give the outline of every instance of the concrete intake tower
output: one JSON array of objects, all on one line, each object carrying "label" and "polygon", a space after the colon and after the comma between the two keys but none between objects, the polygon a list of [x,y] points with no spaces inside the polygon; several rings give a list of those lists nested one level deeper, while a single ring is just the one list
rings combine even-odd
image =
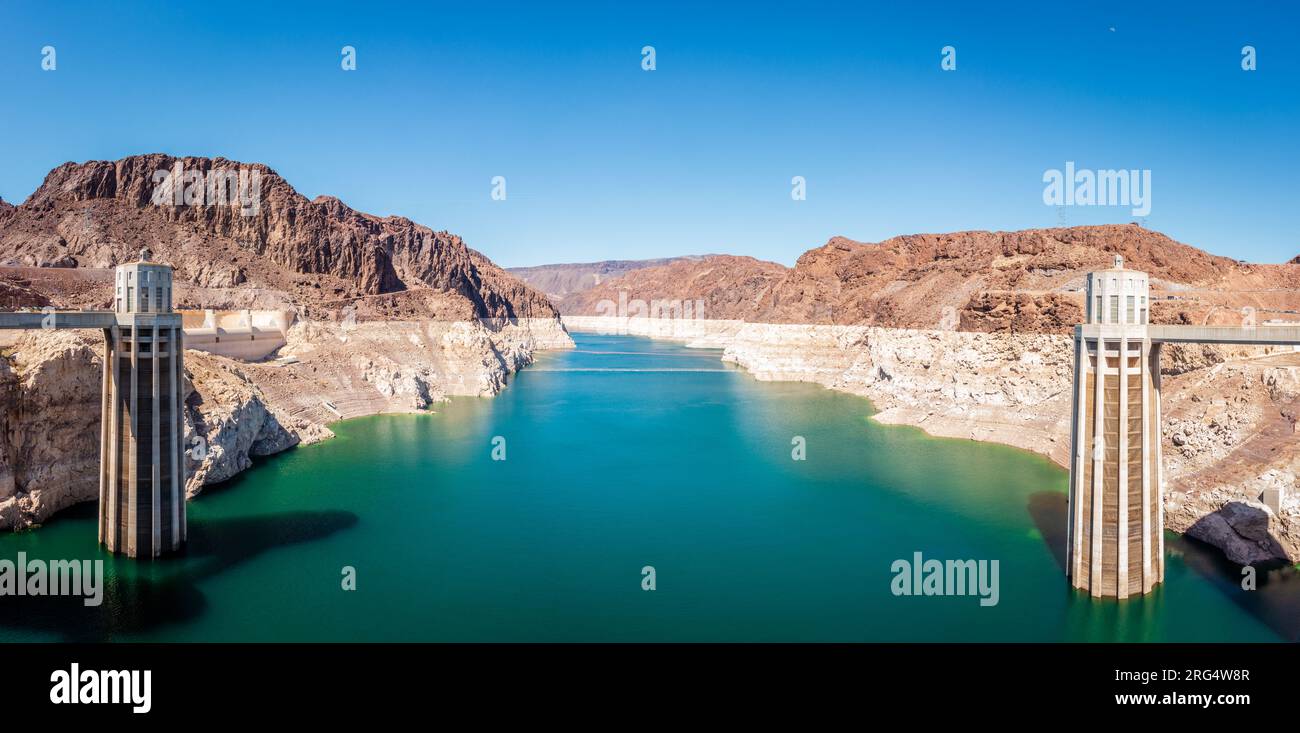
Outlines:
[{"label": "concrete intake tower", "polygon": [[116,267],[112,311],[59,311],[49,307],[41,311],[0,312],[0,329],[48,330],[57,329],[100,329],[104,334],[98,528],[99,540],[109,551],[133,557],[154,557],[180,548],[186,539],[185,479],[182,408],[184,378],[182,316],[172,310],[173,267],[152,262],[146,248],[137,262]]},{"label": "concrete intake tower", "polygon": [[1076,330],[1070,490],[1068,570],[1073,586],[1091,591],[1092,595],[1119,597],[1149,592],[1164,576],[1163,511],[1160,493],[1160,344],[1149,339],[1149,287],[1147,274],[1126,269],[1118,255],[1113,268],[1088,274],[1086,292],[1086,324]]},{"label": "concrete intake tower", "polygon": [[172,311],[172,267],[147,261],[149,254],[145,249],[139,262],[117,266],[114,289],[115,324],[105,330],[102,437],[100,476],[99,539],[110,551],[131,557],[156,556],[179,549],[186,539],[185,476],[182,411],[183,387],[183,351],[182,316]]},{"label": "concrete intake tower", "polygon": [[1202,343],[1268,346],[1300,345],[1300,323],[1257,324],[1249,317],[1239,326],[1207,325],[1151,325],[1148,274],[1124,268],[1122,257],[1115,256],[1113,268],[1088,274],[1086,284],[1086,323],[1075,327],[1074,364],[1066,570],[1072,586],[1089,592],[1092,596],[1121,598],[1148,593],[1165,578],[1160,356],[1163,343]]}]

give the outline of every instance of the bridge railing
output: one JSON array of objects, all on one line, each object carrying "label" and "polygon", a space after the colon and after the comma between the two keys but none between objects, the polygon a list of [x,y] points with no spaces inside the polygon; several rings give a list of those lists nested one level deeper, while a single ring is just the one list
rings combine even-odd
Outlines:
[{"label": "bridge railing", "polygon": [[0,312],[0,329],[38,330],[43,329],[99,329],[110,328],[117,323],[116,314],[110,311],[37,311],[33,312]]}]

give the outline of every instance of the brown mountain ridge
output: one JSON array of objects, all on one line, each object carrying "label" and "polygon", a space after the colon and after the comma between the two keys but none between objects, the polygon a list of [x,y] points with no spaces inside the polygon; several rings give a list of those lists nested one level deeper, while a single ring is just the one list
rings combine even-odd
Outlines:
[{"label": "brown mountain ridge", "polygon": [[[354,210],[332,196],[307,200],[268,165],[223,159],[149,154],[108,161],[63,164],[50,172],[41,186],[20,206],[0,205],[0,264],[15,268],[84,268],[102,270],[135,258],[142,246],[152,249],[155,258],[177,267],[179,305],[186,307],[270,306],[277,303],[329,306],[362,298],[376,315],[419,315],[438,318],[554,317],[557,313],[544,296],[515,279],[449,232],[436,231],[400,216],[378,217]],[[178,204],[168,195],[158,202],[159,173],[177,170],[205,179],[218,172],[242,171],[257,189],[255,211],[248,216],[232,190],[228,203]],[[107,281],[80,290],[46,272],[33,275],[60,305],[102,305],[108,303]],[[237,302],[255,295],[257,303]]]},{"label": "brown mountain ridge", "polygon": [[623,299],[703,301],[705,318],[780,323],[822,323],[995,332],[1064,333],[1083,319],[1082,289],[1086,272],[1110,266],[1115,255],[1123,255],[1126,266],[1152,274],[1155,322],[1239,322],[1243,308],[1253,308],[1258,318],[1286,318],[1300,310],[1300,266],[1288,265],[1252,265],[1210,254],[1138,225],[1104,225],[1002,232],[975,231],[898,236],[871,245],[839,236],[801,255],[793,269],[748,258],[715,256],[636,270],[559,302],[562,313],[577,315],[608,315],[600,309]]}]

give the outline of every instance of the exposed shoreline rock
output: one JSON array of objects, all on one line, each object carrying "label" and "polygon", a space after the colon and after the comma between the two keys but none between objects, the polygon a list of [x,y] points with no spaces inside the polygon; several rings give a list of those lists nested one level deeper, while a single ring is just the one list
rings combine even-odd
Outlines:
[{"label": "exposed shoreline rock", "polygon": [[[422,410],[450,395],[495,395],[538,349],[573,347],[550,302],[448,231],[437,231],[400,216],[372,216],[325,195],[309,201],[267,165],[223,159],[152,154],[60,165],[19,207],[0,202],[0,308],[106,309],[114,300],[113,266],[133,259],[143,246],[175,268],[174,307],[179,310],[248,308],[293,311],[298,319],[276,361],[240,362],[187,349],[186,440],[202,439],[186,488],[191,496],[250,467],[253,458],[330,436],[327,424],[347,417]],[[72,504],[97,498],[102,337],[98,333],[3,333],[0,363],[0,529],[29,526]]]},{"label": "exposed shoreline rock", "polygon": [[[556,319],[524,319],[506,322],[478,321],[441,323],[364,322],[346,327],[336,323],[300,323],[295,326],[286,349],[297,361],[248,363],[187,349],[184,421],[187,445],[200,438],[203,460],[189,465],[186,492],[191,499],[208,486],[228,480],[252,466],[252,459],[333,437],[327,425],[341,419],[384,413],[423,411],[453,395],[493,396],[504,389],[511,374],[531,362],[538,349],[572,348],[572,341]],[[9,341],[0,360],[0,530],[28,528],[77,503],[97,500],[101,406],[102,336],[94,331],[25,332]]]},{"label": "exposed shoreline rock", "polygon": [[4,358],[0,358],[0,528],[19,528],[35,523],[72,504],[98,498],[98,481],[101,402],[102,342],[98,343],[77,332],[45,332],[24,334],[4,349]]}]

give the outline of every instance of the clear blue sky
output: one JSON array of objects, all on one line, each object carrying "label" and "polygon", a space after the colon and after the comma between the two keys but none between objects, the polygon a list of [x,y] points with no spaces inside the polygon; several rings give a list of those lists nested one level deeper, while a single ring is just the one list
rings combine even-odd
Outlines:
[{"label": "clear blue sky", "polygon": [[[328,193],[367,213],[404,215],[435,228],[453,230],[503,266],[727,251],[785,262],[836,234],[870,242],[903,233],[1057,226],[1061,213],[1042,203],[1043,172],[1071,160],[1084,167],[1152,170],[1151,227],[1214,253],[1263,262],[1279,262],[1299,254],[1300,6],[1289,1],[1190,3],[937,2],[712,4],[655,1],[569,5],[511,2],[435,4],[416,9],[379,3],[6,3],[0,32],[0,197],[21,202],[58,163],[160,152],[267,162],[308,198]],[[1064,210],[1066,225],[1132,221],[1129,207],[1075,207]],[[1241,71],[1241,46],[1258,49],[1258,71]],[[41,47],[57,48],[57,72],[41,71]],[[357,48],[357,71],[339,69],[343,45]],[[791,201],[790,178],[807,178],[807,201]],[[508,200],[491,201],[490,180],[506,176]],[[940,70],[940,49],[957,48],[957,71]],[[641,70],[641,48],[656,46],[657,70]]]}]

